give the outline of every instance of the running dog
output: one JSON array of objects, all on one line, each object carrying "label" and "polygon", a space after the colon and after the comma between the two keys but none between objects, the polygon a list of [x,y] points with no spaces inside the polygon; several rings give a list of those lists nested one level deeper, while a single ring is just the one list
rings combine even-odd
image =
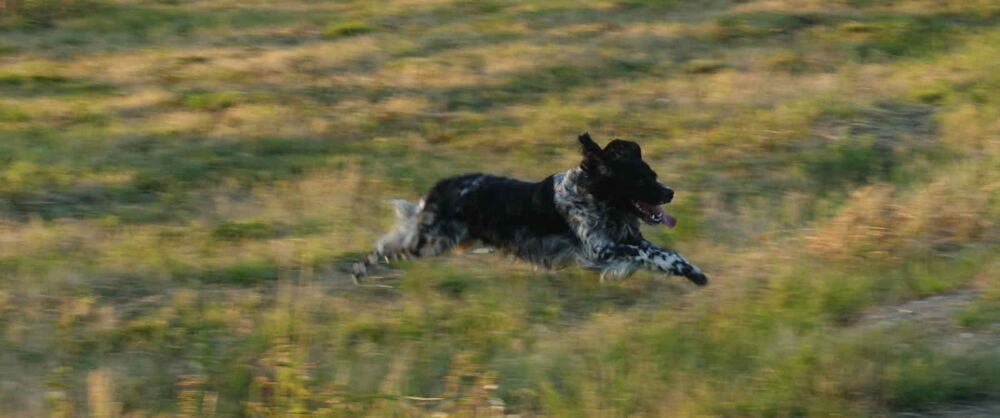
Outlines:
[{"label": "running dog", "polygon": [[376,242],[374,251],[352,267],[355,282],[364,277],[371,266],[381,261],[439,255],[458,245],[477,241],[499,251],[547,268],[564,267],[574,262],[585,268],[600,270],[602,279],[627,277],[640,268],[682,276],[701,287],[708,282],[702,271],[676,252],[663,249],[644,239],[640,232],[640,221],[653,225],[662,224],[672,228],[677,220],[659,208],[673,199],[674,191],[657,182],[657,175],[642,159],[640,146],[634,142],[615,139],[602,148],[586,133],[579,136],[583,158],[579,166],[536,183],[485,174],[467,174],[441,180],[416,204],[401,200],[392,201],[396,208],[397,223],[391,231]]}]

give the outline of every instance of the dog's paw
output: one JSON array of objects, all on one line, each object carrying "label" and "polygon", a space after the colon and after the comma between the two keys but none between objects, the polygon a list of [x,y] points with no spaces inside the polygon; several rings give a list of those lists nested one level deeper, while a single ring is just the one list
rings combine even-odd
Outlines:
[{"label": "dog's paw", "polygon": [[700,273],[692,273],[686,276],[691,282],[698,286],[704,286],[708,284],[708,278],[704,274],[699,272]]},{"label": "dog's paw", "polygon": [[361,279],[367,275],[368,270],[364,262],[357,262],[352,265],[351,277],[355,284],[358,284]]}]

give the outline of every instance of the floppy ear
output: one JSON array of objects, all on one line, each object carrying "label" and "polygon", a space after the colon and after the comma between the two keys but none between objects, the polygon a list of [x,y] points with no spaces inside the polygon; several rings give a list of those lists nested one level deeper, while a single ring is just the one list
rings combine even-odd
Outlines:
[{"label": "floppy ear", "polygon": [[585,132],[577,137],[582,146],[583,160],[580,167],[586,172],[597,174],[605,167],[604,161],[603,150],[592,140],[589,134]]},{"label": "floppy ear", "polygon": [[581,144],[583,148],[583,153],[585,156],[589,153],[593,153],[600,154],[602,149],[593,141],[588,132],[584,132],[578,136],[578,139]]}]

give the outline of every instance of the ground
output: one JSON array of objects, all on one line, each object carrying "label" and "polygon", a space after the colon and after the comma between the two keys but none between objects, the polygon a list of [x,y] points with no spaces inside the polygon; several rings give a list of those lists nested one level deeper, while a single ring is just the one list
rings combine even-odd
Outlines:
[{"label": "ground", "polygon": [[[970,290],[961,290],[955,292],[928,297],[893,306],[880,306],[873,309],[859,320],[859,328],[876,327],[888,328],[903,325],[920,327],[932,332],[933,342],[958,355],[977,355],[981,353],[996,353],[1000,348],[1000,320],[977,329],[964,328],[956,318],[978,298],[982,296],[981,292]],[[1000,415],[1000,400],[987,398],[982,400],[941,405],[926,411],[898,413],[898,417],[987,417]]]},{"label": "ground", "polygon": [[[994,350],[1000,302],[1000,6],[988,0],[768,0],[734,1],[622,0],[387,1],[255,0],[9,0],[0,2],[0,416],[488,416],[915,416],[991,414],[1000,388],[1000,354]],[[665,209],[680,220],[676,229],[643,227],[647,238],[683,253],[713,279],[707,288],[643,272],[623,281],[602,283],[592,271],[542,271],[495,254],[467,254],[397,264],[397,277],[353,287],[345,272],[393,222],[388,198],[418,199],[438,178],[474,170],[536,180],[580,163],[575,136],[585,130],[602,143],[617,137],[640,142],[644,157],[678,196]]]}]

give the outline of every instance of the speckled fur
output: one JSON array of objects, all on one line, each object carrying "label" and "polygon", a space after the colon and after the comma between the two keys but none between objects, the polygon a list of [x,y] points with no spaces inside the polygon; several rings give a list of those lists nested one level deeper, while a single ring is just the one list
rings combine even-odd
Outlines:
[{"label": "speckled fur", "polygon": [[636,217],[611,207],[601,201],[594,198],[581,184],[586,184],[586,174],[578,167],[564,173],[556,184],[555,202],[557,206],[566,219],[580,242],[577,252],[579,263],[586,268],[601,269],[603,277],[619,278],[628,276],[641,268],[687,277],[696,282],[707,280],[699,269],[690,263],[676,252],[660,248],[642,237],[639,227],[639,221]]}]

